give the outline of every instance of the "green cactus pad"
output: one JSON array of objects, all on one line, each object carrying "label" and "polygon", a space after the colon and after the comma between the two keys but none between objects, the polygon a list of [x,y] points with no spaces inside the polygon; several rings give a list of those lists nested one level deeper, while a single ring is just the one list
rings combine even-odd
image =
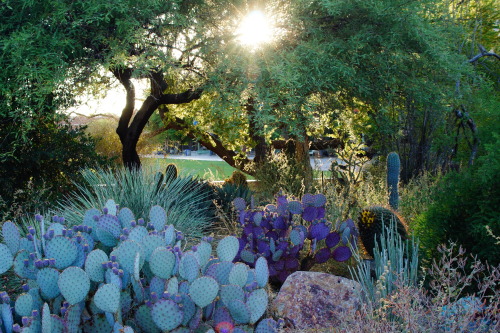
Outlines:
[{"label": "green cactus pad", "polygon": [[179,293],[189,294],[189,289],[190,285],[187,281],[183,281],[179,283],[178,292]]},{"label": "green cactus pad", "polygon": [[300,234],[300,231],[296,229],[293,229],[290,233],[290,234],[289,238],[291,242],[294,246],[297,245],[301,245],[303,242],[303,240]]},{"label": "green cactus pad", "polygon": [[212,252],[212,247],[210,243],[203,241],[197,246],[197,251],[195,252],[195,256],[197,257],[200,267],[205,267],[209,260]]},{"label": "green cactus pad", "polygon": [[69,306],[64,316],[65,325],[68,333],[79,333],[79,327],[81,319],[82,308],[80,304],[77,304]]},{"label": "green cactus pad", "polygon": [[33,299],[31,295],[29,294],[23,294],[19,295],[15,303],[15,312],[20,316],[31,316],[32,310],[34,309],[33,304]]},{"label": "green cactus pad", "polygon": [[105,214],[107,215],[102,215],[100,216],[98,221],[97,222],[97,228],[106,231],[111,234],[112,234],[114,238],[119,238],[122,228],[120,223],[117,217],[113,215],[109,214]]},{"label": "green cactus pad", "polygon": [[96,231],[96,235],[98,240],[104,245],[108,247],[114,247],[118,243],[118,239],[108,232],[107,231],[97,227]]},{"label": "green cactus pad", "polygon": [[244,301],[245,299],[245,293],[243,289],[239,286],[237,285],[225,285],[221,286],[220,296],[223,303],[226,307],[229,306],[230,302],[237,300]]},{"label": "green cactus pad", "polygon": [[172,275],[172,271],[174,267],[176,259],[174,254],[169,250],[164,247],[160,247],[153,251],[151,255],[149,264],[152,272],[157,276],[164,279],[168,279]]},{"label": "green cactus pad", "polygon": [[[33,261],[29,258],[29,254],[27,250],[22,250],[17,253],[17,254],[14,260],[14,270],[17,275],[22,278],[30,279],[35,280],[36,278],[37,270],[34,266],[34,265]],[[29,264],[27,267],[23,264],[25,260],[28,260]]]},{"label": "green cactus pad", "polygon": [[241,259],[246,263],[253,264],[255,261],[255,254],[249,250],[243,249],[240,254]]},{"label": "green cactus pad", "polygon": [[114,313],[118,312],[120,305],[120,290],[116,285],[112,284],[104,284],[98,289],[94,296],[95,305],[103,311],[107,312]]},{"label": "green cactus pad", "polygon": [[59,223],[53,223],[47,228],[47,232],[53,230],[54,234],[54,236],[62,236],[63,232],[63,231],[65,228],[65,226]]},{"label": "green cactus pad", "polygon": [[244,199],[242,198],[237,198],[233,200],[233,204],[235,208],[237,211],[241,211],[245,210],[246,206],[246,203]]},{"label": "green cactus pad", "polygon": [[177,294],[179,291],[179,282],[177,278],[177,277],[173,276],[168,282],[166,291],[171,294]]},{"label": "green cactus pad", "polygon": [[167,215],[165,211],[161,206],[156,205],[152,207],[151,208],[149,214],[149,219],[152,224],[157,231],[161,231],[164,229],[165,223],[166,223]]},{"label": "green cactus pad", "polygon": [[42,310],[41,328],[41,332],[44,333],[52,333],[52,321],[49,307],[47,303],[44,303]]},{"label": "green cactus pad", "polygon": [[58,285],[62,295],[67,300],[69,304],[73,305],[85,299],[89,291],[90,287],[90,280],[87,274],[81,269],[77,267],[69,267],[64,270],[60,275],[58,281]]},{"label": "green cactus pad", "polygon": [[85,260],[85,252],[83,249],[83,248],[82,244],[78,243],[73,239],[74,242],[77,249],[77,254],[76,259],[72,262],[71,266],[76,266],[81,268],[84,266]]},{"label": "green cactus pad", "polygon": [[2,274],[9,270],[12,266],[14,261],[14,258],[8,246],[2,243],[0,243],[0,274]]},{"label": "green cactus pad", "polygon": [[215,265],[215,277],[218,283],[222,285],[227,284],[229,284],[229,275],[234,265],[231,261],[223,261]]},{"label": "green cactus pad", "polygon": [[30,283],[29,283],[31,286],[29,291],[27,292],[32,296],[33,300],[33,304],[34,309],[41,309],[43,302],[43,301],[40,296],[40,290],[38,286],[35,286],[37,282],[33,281]]},{"label": "green cactus pad", "polygon": [[146,228],[143,226],[136,226],[131,230],[129,235],[128,238],[129,240],[133,240],[139,243],[142,243],[143,239],[147,236],[148,236],[148,232]]},{"label": "green cactus pad", "polygon": [[63,319],[58,316],[54,314],[52,314],[50,315],[51,319],[51,325],[52,331],[49,333],[65,333],[67,332]]},{"label": "green cactus pad", "polygon": [[85,263],[85,270],[91,281],[98,282],[104,282],[104,273],[105,271],[101,264],[109,260],[105,252],[99,249],[97,249],[90,252],[87,256]]},{"label": "green cactus pad", "polygon": [[19,230],[16,225],[12,222],[8,221],[3,223],[2,228],[2,235],[5,243],[9,249],[12,255],[14,255],[18,252],[20,243],[20,235]]},{"label": "green cactus pad", "polygon": [[205,276],[197,279],[192,282],[189,288],[189,294],[191,298],[198,306],[202,308],[206,306],[211,303],[215,299],[217,295],[219,290],[219,286],[216,280],[210,277]]},{"label": "green cactus pad", "polygon": [[255,330],[255,333],[277,333],[278,331],[278,327],[276,321],[275,321],[271,318],[267,318],[260,321]]},{"label": "green cactus pad", "polygon": [[[20,243],[19,247],[20,249],[24,249],[30,253],[36,252],[35,251],[34,242],[30,241],[25,237],[23,237],[20,239]],[[36,242],[38,250],[39,249],[41,248],[41,244],[39,240],[37,238]]]},{"label": "green cactus pad", "polygon": [[108,199],[104,207],[108,209],[108,214],[111,215],[116,216],[117,214],[117,206],[114,200],[110,199]]},{"label": "green cactus pad", "polygon": [[266,310],[268,303],[268,295],[264,289],[255,289],[250,295],[247,300],[246,304],[250,312],[250,317],[249,321],[252,325],[259,320]]},{"label": "green cactus pad", "polygon": [[246,324],[249,322],[250,318],[250,311],[246,305],[245,303],[240,300],[234,300],[229,304],[228,308],[232,317],[236,323],[241,324]]},{"label": "green cactus pad", "polygon": [[118,219],[122,228],[130,228],[131,226],[131,222],[135,220],[135,217],[133,213],[129,208],[125,207],[123,208],[121,208],[118,214]]},{"label": "green cactus pad", "polygon": [[143,265],[145,260],[144,249],[138,242],[131,240],[126,240],[119,245],[116,250],[116,254],[117,260],[121,267],[125,270],[132,274],[134,271],[134,263],[136,255],[140,253],[140,261],[139,266],[140,264],[139,270]]},{"label": "green cactus pad", "polygon": [[191,319],[195,314],[197,310],[197,308],[195,304],[190,297],[186,294],[182,294],[182,304],[183,316],[182,325],[184,326],[188,325],[188,324]]},{"label": "green cactus pad", "polygon": [[239,242],[237,238],[233,236],[228,236],[224,238],[219,242],[219,243],[216,250],[218,256],[221,261],[233,261],[237,254],[239,249]]},{"label": "green cactus pad", "polygon": [[60,293],[60,291],[57,283],[60,275],[59,271],[53,268],[44,268],[39,270],[37,276],[37,282],[40,288],[40,290],[43,296],[48,299],[53,299],[57,297]]},{"label": "green cactus pad", "polygon": [[141,305],[137,310],[135,314],[135,320],[138,325],[142,330],[142,331],[150,333],[157,333],[161,332],[159,328],[157,327],[153,321],[150,308],[145,305]]},{"label": "green cactus pad", "polygon": [[176,303],[171,300],[162,299],[152,305],[151,312],[151,317],[154,322],[161,330],[166,331],[172,330],[179,326],[182,322],[183,316],[183,312]]},{"label": "green cactus pad", "polygon": [[83,225],[85,225],[92,228],[92,232],[91,234],[94,240],[98,240],[96,232],[96,221],[94,220],[94,216],[100,216],[101,212],[98,210],[94,208],[93,208],[86,211],[83,220]]},{"label": "green cactus pad", "polygon": [[229,275],[229,283],[235,285],[242,287],[246,284],[248,273],[248,266],[242,263],[236,263],[232,268]]},{"label": "green cactus pad", "polygon": [[164,238],[158,235],[148,235],[143,238],[143,239],[141,243],[144,249],[144,252],[145,260],[148,261],[152,253],[156,248],[165,246],[164,245]]},{"label": "green cactus pad", "polygon": [[174,243],[176,239],[176,233],[175,229],[173,225],[170,225],[166,228],[165,233],[165,239],[164,237],[165,242],[165,246],[173,246]]},{"label": "green cactus pad", "polygon": [[269,270],[267,260],[263,257],[261,257],[257,259],[255,266],[255,277],[257,284],[258,282],[259,287],[263,288],[267,283],[269,278]]},{"label": "green cactus pad", "polygon": [[46,247],[45,252],[47,258],[55,258],[55,267],[58,269],[64,269],[71,265],[77,258],[77,249],[76,244],[69,239],[65,237],[61,236],[56,236],[51,240],[46,243]]},{"label": "green cactus pad", "polygon": [[185,253],[181,259],[180,262],[179,269],[179,273],[181,277],[189,281],[190,282],[194,281],[199,275],[200,271],[199,263],[194,254],[190,253]]},{"label": "green cactus pad", "polygon": [[261,220],[262,222],[263,213],[261,212],[256,212],[253,217],[253,221],[256,226],[260,226]]},{"label": "green cactus pad", "polygon": [[151,293],[155,292],[158,296],[162,297],[161,296],[165,290],[166,286],[166,280],[160,278],[156,276],[154,276],[151,280],[149,287],[149,292]]},{"label": "green cactus pad", "polygon": [[288,210],[293,214],[301,214],[303,210],[303,207],[301,202],[294,200],[288,202]]}]

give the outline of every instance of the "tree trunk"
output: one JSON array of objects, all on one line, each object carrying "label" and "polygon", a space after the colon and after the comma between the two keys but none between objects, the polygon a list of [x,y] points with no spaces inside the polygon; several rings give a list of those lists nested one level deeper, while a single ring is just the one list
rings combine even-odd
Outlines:
[{"label": "tree trunk", "polygon": [[141,167],[141,163],[140,158],[137,152],[137,144],[144,128],[152,115],[159,107],[160,105],[188,103],[201,97],[202,93],[201,89],[194,90],[192,89],[176,94],[165,94],[163,93],[168,87],[161,71],[157,72],[151,72],[149,77],[150,85],[150,94],[143,103],[141,107],[133,117],[135,105],[135,88],[131,81],[132,73],[132,69],[126,68],[112,69],[113,75],[117,78],[124,87],[126,91],[126,105],[122,111],[116,131],[122,144],[122,156],[124,165],[130,169],[137,169]]}]

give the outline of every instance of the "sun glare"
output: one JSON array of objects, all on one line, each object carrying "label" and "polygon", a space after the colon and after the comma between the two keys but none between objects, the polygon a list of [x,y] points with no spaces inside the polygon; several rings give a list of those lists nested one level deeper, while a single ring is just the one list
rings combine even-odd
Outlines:
[{"label": "sun glare", "polygon": [[273,26],[269,18],[264,15],[264,13],[258,10],[250,12],[246,17],[244,17],[237,30],[238,39],[241,44],[256,48],[262,44],[270,42],[273,38]]}]

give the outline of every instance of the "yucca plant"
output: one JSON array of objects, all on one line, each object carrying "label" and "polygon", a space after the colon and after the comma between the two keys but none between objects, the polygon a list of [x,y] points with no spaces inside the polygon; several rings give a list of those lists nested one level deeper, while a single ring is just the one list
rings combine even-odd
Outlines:
[{"label": "yucca plant", "polygon": [[419,258],[418,253],[419,244],[418,239],[403,240],[398,231],[396,222],[393,218],[388,225],[383,226],[381,235],[375,237],[374,257],[373,261],[362,259],[358,251],[352,251],[358,264],[355,269],[350,269],[351,274],[355,280],[361,284],[362,293],[366,301],[368,307],[374,309],[380,307],[380,300],[386,298],[394,292],[398,285],[412,287],[417,287],[418,283]]},{"label": "yucca plant", "polygon": [[120,207],[128,207],[140,217],[147,216],[150,207],[154,205],[163,206],[168,213],[167,223],[172,225],[189,237],[200,237],[211,222],[212,216],[209,211],[210,205],[210,193],[204,183],[192,177],[178,177],[158,186],[158,182],[153,171],[148,169],[136,170],[131,170],[123,168],[112,170],[99,169],[95,170],[87,169],[82,171],[84,183],[76,184],[77,190],[72,193],[64,200],[59,203],[60,207],[56,213],[66,217],[68,225],[80,224],[86,211],[93,207],[104,207],[107,200],[112,198]]}]

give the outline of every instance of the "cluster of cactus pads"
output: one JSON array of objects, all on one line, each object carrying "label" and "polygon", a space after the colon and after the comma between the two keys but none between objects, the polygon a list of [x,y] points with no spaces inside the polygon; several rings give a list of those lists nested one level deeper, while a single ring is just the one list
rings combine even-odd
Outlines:
[{"label": "cluster of cactus pads", "polygon": [[238,238],[231,236],[221,239],[216,248],[217,257],[212,256],[212,240],[209,236],[187,250],[182,234],[166,223],[166,211],[157,205],[151,208],[148,223],[142,219],[136,220],[129,208],[119,208],[111,199],[101,211],[94,209],[87,211],[81,225],[68,227],[63,218],[55,216],[49,225],[40,215],[36,217],[40,232],[31,227],[26,237],[22,237],[16,225],[6,221],[2,227],[4,243],[0,243],[0,275],[12,268],[17,275],[27,281],[21,294],[13,301],[6,292],[0,292],[0,332],[39,332],[46,333],[69,332],[219,332],[275,332],[278,326],[273,319],[261,319],[269,303],[265,287],[269,279],[268,266],[265,258],[258,258],[251,269],[243,263],[232,263],[239,250]]},{"label": "cluster of cactus pads", "polygon": [[[323,194],[305,194],[301,201],[295,200],[289,200],[285,195],[278,195],[276,205],[271,204],[259,209],[246,209],[246,203],[241,197],[234,200],[235,207],[239,214],[239,222],[242,230],[239,250],[235,260],[242,261],[253,267],[261,257],[265,257],[269,264],[269,274],[271,282],[278,285],[282,284],[290,274],[298,270],[309,270],[316,263],[323,263],[331,259],[341,262],[348,260],[352,254],[348,244],[356,244],[357,232],[354,222],[350,219],[339,224],[337,229],[332,228],[332,224],[324,219],[326,198]],[[309,246],[305,247],[306,240],[310,240]]]}]

